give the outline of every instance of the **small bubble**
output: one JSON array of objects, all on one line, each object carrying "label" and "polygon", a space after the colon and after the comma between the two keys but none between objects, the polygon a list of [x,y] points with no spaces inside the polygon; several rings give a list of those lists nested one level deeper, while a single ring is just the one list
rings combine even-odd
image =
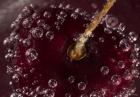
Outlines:
[{"label": "small bubble", "polygon": [[55,95],[55,91],[51,89],[45,89],[43,92],[43,93],[45,96],[46,97],[54,97]]},{"label": "small bubble", "polygon": [[38,27],[34,28],[33,28],[29,31],[31,32],[33,37],[36,38],[42,38],[43,37],[43,33],[45,33],[42,31],[44,30]]},{"label": "small bubble", "polygon": [[116,41],[115,40],[117,39],[116,36],[112,36],[112,38],[111,36],[112,40]]},{"label": "small bubble", "polygon": [[96,5],[98,4],[92,3],[91,6],[93,9],[97,9],[98,6]]},{"label": "small bubble", "polygon": [[65,9],[71,9],[70,3],[69,5],[68,3],[65,7]]},{"label": "small bubble", "polygon": [[10,27],[13,29],[18,29],[19,27],[20,22],[19,21],[15,21],[11,23]]},{"label": "small bubble", "polygon": [[130,32],[128,36],[129,40],[133,43],[133,42],[137,41],[138,37],[138,35],[134,32]]},{"label": "small bubble", "polygon": [[134,49],[137,53],[138,52],[140,51],[140,46],[138,44],[134,44]]},{"label": "small bubble", "polygon": [[61,2],[58,6],[58,8],[62,8],[62,10],[64,6]]},{"label": "small bubble", "polygon": [[119,22],[117,18],[113,16],[107,16],[106,21],[106,26],[109,28],[113,28],[117,26]]},{"label": "small bubble", "polygon": [[32,46],[31,45],[31,40],[27,38],[28,39],[24,39],[22,42],[25,48],[26,47]]},{"label": "small bubble", "polygon": [[27,58],[27,60],[32,61],[36,60],[38,56],[38,54],[35,49],[31,48],[27,50],[25,54],[25,55]]},{"label": "small bubble", "polygon": [[50,30],[51,27],[47,24],[45,24],[44,26],[43,24],[43,29],[46,30]]},{"label": "small bubble", "polygon": [[69,78],[68,76],[68,80],[71,84],[74,83],[75,79],[75,77],[74,76],[70,76]]},{"label": "small bubble", "polygon": [[40,16],[38,12],[37,12],[33,14],[32,17],[32,18],[36,20],[40,18]]},{"label": "small bubble", "polygon": [[74,12],[76,13],[80,13],[80,8],[76,8]]},{"label": "small bubble", "polygon": [[31,6],[25,6],[22,10],[22,14],[21,12],[22,16],[23,17],[27,17],[33,13],[33,6],[29,5]]},{"label": "small bubble", "polygon": [[109,67],[105,66],[102,66],[100,70],[103,75],[108,75],[109,71]]},{"label": "small bubble", "polygon": [[131,45],[128,43],[130,42],[125,39],[122,39],[119,44],[120,49],[125,52],[129,51],[131,49]]},{"label": "small bubble", "polygon": [[9,96],[12,97],[23,97],[23,95],[19,93],[13,93]]},{"label": "small bubble", "polygon": [[103,37],[100,37],[99,40],[100,43],[104,43],[104,41],[105,41]]},{"label": "small bubble", "polygon": [[130,70],[127,69],[127,71],[126,69],[123,75],[123,78],[126,80],[132,80],[133,77],[130,71]]},{"label": "small bubble", "polygon": [[140,73],[138,69],[135,68],[131,70],[132,75],[136,78],[139,78]]},{"label": "small bubble", "polygon": [[67,17],[67,13],[63,11],[61,11],[60,14],[61,17],[66,18]]},{"label": "small bubble", "polygon": [[52,16],[50,12],[46,11],[45,11],[43,15],[46,19],[52,18],[50,17]]},{"label": "small bubble", "polygon": [[19,75],[18,74],[14,74],[12,77],[12,80],[17,83],[18,81],[19,83]]},{"label": "small bubble", "polygon": [[78,14],[76,13],[72,13],[71,16],[73,19],[77,19],[78,18]]},{"label": "small bubble", "polygon": [[24,28],[31,28],[33,21],[31,18],[27,18],[23,20],[22,24]]},{"label": "small bubble", "polygon": [[41,27],[43,27],[45,25],[45,21],[43,19],[39,19],[37,22],[37,25]]},{"label": "small bubble", "polygon": [[71,97],[73,96],[69,93],[67,93],[66,92],[65,97]]},{"label": "small bubble", "polygon": [[108,28],[104,28],[104,33],[108,34],[112,34],[112,31]]},{"label": "small bubble", "polygon": [[123,32],[125,30],[126,26],[122,23],[120,23],[118,29],[119,31]]},{"label": "small bubble", "polygon": [[86,83],[84,82],[79,82],[78,85],[78,89],[81,90],[85,90],[86,88]]},{"label": "small bubble", "polygon": [[136,68],[140,66],[140,62],[138,60],[131,65],[133,66],[131,67]]},{"label": "small bubble", "polygon": [[46,38],[50,40],[54,39],[54,35],[53,31],[47,31],[46,34]]},{"label": "small bubble", "polygon": [[114,75],[111,77],[111,81],[113,85],[120,85],[121,83],[121,79],[120,75]]},{"label": "small bubble", "polygon": [[125,62],[123,61],[118,61],[117,65],[120,69],[124,69],[125,67]]},{"label": "small bubble", "polygon": [[10,44],[10,38],[8,37],[6,37],[3,42],[4,47],[5,46]]},{"label": "small bubble", "polygon": [[93,91],[90,95],[89,97],[102,97],[100,93]]},{"label": "small bubble", "polygon": [[5,55],[5,59],[9,62],[14,58],[14,54],[12,53],[8,53]]},{"label": "small bubble", "polygon": [[53,88],[57,87],[57,81],[54,79],[50,79],[48,82],[49,87]]},{"label": "small bubble", "polygon": [[11,66],[7,66],[7,70],[6,73],[10,75],[14,72],[13,68]]},{"label": "small bubble", "polygon": [[86,94],[81,94],[80,97],[88,97],[88,95]]}]

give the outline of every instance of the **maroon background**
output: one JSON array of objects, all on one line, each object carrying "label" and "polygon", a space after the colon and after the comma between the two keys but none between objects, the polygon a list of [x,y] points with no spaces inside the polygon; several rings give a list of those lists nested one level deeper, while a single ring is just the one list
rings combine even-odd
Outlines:
[{"label": "maroon background", "polygon": [[[10,93],[10,87],[9,89],[8,84],[9,80],[8,77],[6,73],[6,62],[4,58],[4,48],[2,44],[3,41],[5,37],[9,35],[10,31],[10,23],[15,19],[17,15],[23,7],[25,5],[30,3],[34,3],[39,5],[43,5],[51,3],[55,3],[57,4],[61,2],[68,4],[69,3],[75,7],[78,7],[83,8],[83,9],[88,11],[89,12],[93,12],[96,10],[90,5],[93,3],[97,4],[97,9],[101,7],[105,0],[0,0],[0,97],[10,97],[8,96]],[[110,13],[113,14],[118,17],[120,21],[126,24],[129,29],[134,31],[138,33],[140,37],[140,0],[118,0],[114,7],[111,9]],[[140,97],[140,80],[137,80],[136,87],[137,85],[137,92],[138,96],[136,97]],[[140,42],[139,43],[140,45]]]}]

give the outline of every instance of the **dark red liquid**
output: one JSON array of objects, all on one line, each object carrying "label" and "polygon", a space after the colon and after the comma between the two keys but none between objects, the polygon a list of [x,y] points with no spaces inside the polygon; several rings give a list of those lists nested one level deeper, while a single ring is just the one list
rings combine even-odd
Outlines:
[{"label": "dark red liquid", "polygon": [[[13,37],[12,43],[10,42],[8,46],[11,50],[12,55],[16,50],[16,55],[12,57],[8,57],[9,61],[12,64],[13,72],[9,74],[12,78],[12,84],[13,90],[19,93],[25,97],[32,97],[36,95],[38,97],[55,97],[67,97],[66,94],[71,94],[71,97],[79,97],[83,94],[92,97],[112,97],[119,94],[125,88],[132,88],[131,84],[135,78],[134,74],[132,74],[132,70],[137,68],[133,65],[137,58],[135,48],[135,43],[130,42],[130,36],[123,34],[124,32],[119,30],[119,28],[108,28],[113,33],[109,33],[109,31],[105,31],[105,27],[107,29],[105,21],[97,27],[93,33],[93,37],[89,38],[86,44],[87,56],[83,59],[79,61],[71,61],[67,55],[67,51],[70,45],[76,42],[75,41],[85,29],[85,25],[89,23],[91,16],[88,17],[87,14],[76,12],[72,9],[66,8],[51,8],[51,7],[38,10],[39,9],[35,10],[29,7],[29,14],[25,9],[22,13],[22,18],[18,19],[18,24],[13,25],[14,34],[9,37],[10,39]],[[50,86],[47,82],[51,79],[54,79],[58,85],[55,84],[54,87]],[[121,68],[118,65],[121,60],[125,66]],[[46,92],[49,88],[53,92],[51,96]],[[127,71],[131,72],[128,80],[125,73]],[[30,41],[30,45],[24,44],[26,38]],[[104,73],[101,68],[105,66],[107,69]],[[74,82],[70,82],[69,79],[72,75]],[[26,51],[30,51],[34,51],[33,55]],[[44,10],[48,12],[44,17]],[[40,87],[38,91],[36,87]],[[35,15],[37,12],[38,16]],[[15,38],[17,36],[20,38]],[[14,75],[18,75],[15,77]],[[93,95],[93,91],[95,92]],[[131,55],[134,54],[134,56]]]}]

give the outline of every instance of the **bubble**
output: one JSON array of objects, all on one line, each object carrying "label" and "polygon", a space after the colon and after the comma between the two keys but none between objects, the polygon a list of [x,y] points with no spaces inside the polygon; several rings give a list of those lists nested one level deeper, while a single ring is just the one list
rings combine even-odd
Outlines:
[{"label": "bubble", "polygon": [[8,37],[6,37],[3,42],[4,47],[5,46],[10,44],[10,38]]},{"label": "bubble", "polygon": [[104,41],[105,41],[103,37],[99,37],[99,41],[100,43],[104,43]]},{"label": "bubble", "polygon": [[140,66],[140,62],[138,60],[131,65],[133,66],[131,67],[136,68]]},{"label": "bubble", "polygon": [[3,44],[5,46],[11,49],[14,49],[15,45],[19,42],[19,37],[16,37],[19,35],[15,35],[8,37],[4,39]]},{"label": "bubble", "polygon": [[5,59],[9,62],[14,58],[14,54],[12,53],[8,53],[5,55]]},{"label": "bubble", "polygon": [[17,82],[15,83],[19,82],[19,75],[18,74],[14,74],[12,77],[13,82]]},{"label": "bubble", "polygon": [[54,97],[55,95],[55,91],[51,89],[46,89],[42,92],[44,92],[44,96],[47,97]]},{"label": "bubble", "polygon": [[23,20],[22,25],[24,28],[31,28],[33,21],[31,18],[27,18]]},{"label": "bubble", "polygon": [[54,35],[53,31],[47,31],[46,34],[46,38],[50,40],[54,39]]},{"label": "bubble", "polygon": [[61,11],[57,16],[57,22],[55,22],[55,26],[56,25],[62,24],[61,25],[64,23],[66,16],[67,18],[67,13],[63,11]]},{"label": "bubble", "polygon": [[43,15],[46,19],[52,18],[50,17],[52,16],[50,12],[46,11],[45,11]]},{"label": "bubble", "polygon": [[79,82],[78,85],[78,89],[81,90],[85,90],[86,88],[86,83],[84,82]]},{"label": "bubble", "polygon": [[133,77],[138,78],[139,78],[140,73],[138,69],[136,68],[135,68],[131,70],[131,74],[132,72]]},{"label": "bubble", "polygon": [[24,47],[28,47],[31,46],[31,40],[27,38],[28,39],[24,39],[22,42]]},{"label": "bubble", "polygon": [[32,48],[28,49],[25,53],[26,58],[27,56],[27,60],[32,61],[36,60],[38,56],[38,54],[36,50]]},{"label": "bubble", "polygon": [[19,26],[20,22],[19,21],[15,21],[11,23],[10,27],[13,29],[19,29]]},{"label": "bubble", "polygon": [[34,12],[36,13],[33,13],[32,18],[36,20],[40,18],[40,16],[38,12]]},{"label": "bubble", "polygon": [[32,28],[30,32],[31,32],[33,37],[36,38],[42,38],[43,37],[43,33],[44,33],[42,28],[36,27],[37,28]]},{"label": "bubble", "polygon": [[125,62],[123,61],[118,61],[117,66],[119,67],[117,68],[124,69],[125,67]]},{"label": "bubble", "polygon": [[138,37],[138,35],[134,32],[130,32],[128,36],[129,40],[133,43],[133,42],[137,41]]},{"label": "bubble", "polygon": [[126,26],[122,23],[120,23],[118,29],[119,31],[123,32],[125,30]]},{"label": "bubble", "polygon": [[98,4],[92,3],[91,6],[93,9],[97,9],[98,6],[96,5]]},{"label": "bubble", "polygon": [[7,70],[6,73],[10,75],[14,72],[13,68],[11,66],[7,66]]},{"label": "bubble", "polygon": [[9,96],[12,97],[23,97],[23,95],[19,93],[13,93]]},{"label": "bubble", "polygon": [[55,25],[59,26],[58,25],[60,24],[61,25],[64,23],[65,19],[65,18],[58,16],[57,18],[57,22],[56,20]]},{"label": "bubble", "polygon": [[108,75],[109,73],[109,67],[105,66],[102,66],[100,70],[103,75]]},{"label": "bubble", "polygon": [[112,31],[108,28],[104,28],[104,33],[108,34],[112,34]]},{"label": "bubble", "polygon": [[86,94],[81,94],[80,97],[88,97],[88,95]]},{"label": "bubble", "polygon": [[123,75],[123,78],[126,80],[132,80],[133,77],[130,70],[129,69],[125,70],[125,71]]},{"label": "bubble", "polygon": [[128,40],[124,39],[122,39],[119,44],[120,49],[125,52],[129,51],[131,49],[131,45],[129,44]]},{"label": "bubble", "polygon": [[54,79],[50,79],[48,82],[49,87],[53,88],[57,87],[57,81]]},{"label": "bubble", "polygon": [[22,75],[23,71],[24,70],[20,67],[15,66],[14,68],[16,73],[20,75]]},{"label": "bubble", "polygon": [[90,95],[89,97],[103,97],[101,94],[95,91],[93,91]]},{"label": "bubble", "polygon": [[66,18],[67,17],[67,13],[63,11],[61,11],[60,14],[61,17]]},{"label": "bubble", "polygon": [[75,77],[74,76],[70,76],[69,78],[68,76],[68,80],[71,84],[75,82]]},{"label": "bubble", "polygon": [[62,10],[64,6],[61,2],[58,6],[58,8],[62,8]]},{"label": "bubble", "polygon": [[68,3],[65,7],[65,9],[71,9],[70,3],[69,5]]},{"label": "bubble", "polygon": [[78,14],[76,13],[72,13],[71,16],[73,19],[77,19],[78,18]]},{"label": "bubble", "polygon": [[23,8],[21,15],[22,13],[22,17],[27,17],[32,14],[33,10],[33,7],[31,6],[25,6],[24,9]]},{"label": "bubble", "polygon": [[134,49],[137,53],[138,52],[140,51],[140,46],[138,44],[134,44]]},{"label": "bubble", "polygon": [[45,21],[43,19],[39,19],[37,22],[37,25],[41,27],[43,27],[45,25]]},{"label": "bubble", "polygon": [[50,30],[51,27],[47,24],[45,24],[44,26],[43,24],[43,29],[46,30]]},{"label": "bubble", "polygon": [[111,81],[113,85],[120,85],[121,83],[121,76],[119,75],[114,75],[111,77]]},{"label": "bubble", "polygon": [[113,16],[107,16],[106,20],[105,23],[106,21],[106,26],[109,28],[113,28],[117,26],[119,22],[117,18]]},{"label": "bubble", "polygon": [[69,93],[67,93],[66,92],[65,97],[71,97],[73,96]]}]

